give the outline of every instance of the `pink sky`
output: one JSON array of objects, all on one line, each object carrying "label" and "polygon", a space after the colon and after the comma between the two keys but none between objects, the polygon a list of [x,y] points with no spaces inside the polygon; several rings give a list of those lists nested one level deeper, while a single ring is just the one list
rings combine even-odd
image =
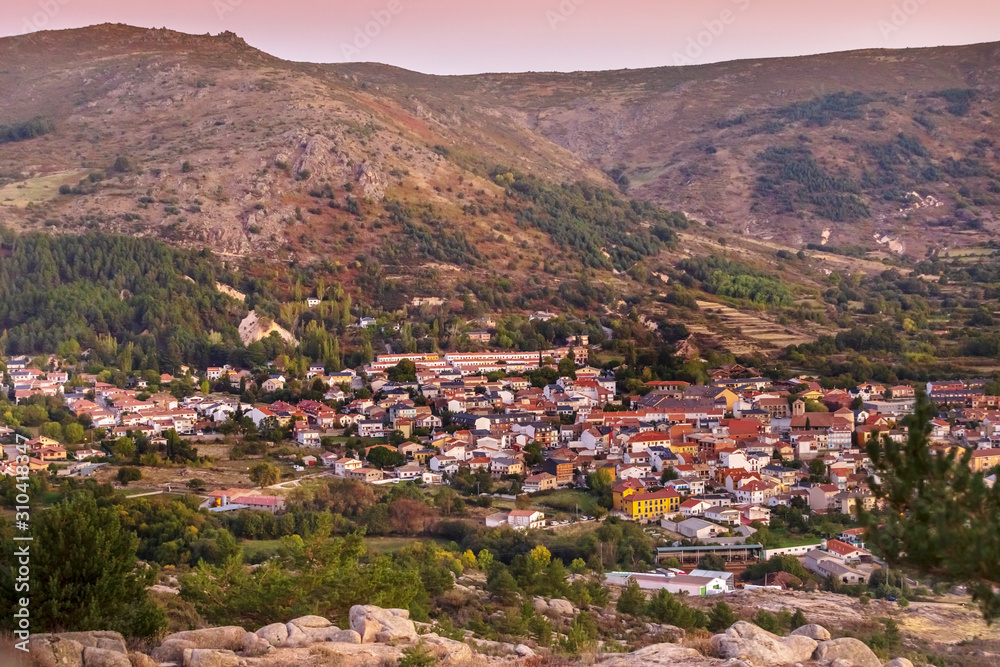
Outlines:
[{"label": "pink sky", "polygon": [[[992,0],[613,0],[281,0],[4,0],[5,11],[0,16],[0,35],[20,34],[37,29],[60,29],[106,22],[168,28],[195,33],[234,31],[259,49],[286,59],[320,62],[377,61],[423,72],[449,74],[491,71],[595,70],[712,62],[741,58],[797,55],[876,47],[895,48],[1000,41],[1000,3]],[[371,36],[358,36],[367,29]]]}]

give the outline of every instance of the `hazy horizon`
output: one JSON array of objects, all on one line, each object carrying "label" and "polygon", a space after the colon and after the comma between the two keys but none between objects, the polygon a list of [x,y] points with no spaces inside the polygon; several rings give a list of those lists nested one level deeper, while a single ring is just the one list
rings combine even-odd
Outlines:
[{"label": "hazy horizon", "polygon": [[430,74],[466,74],[493,72],[605,70],[709,63],[741,59],[796,56],[874,48],[905,48],[970,44],[1000,40],[1000,5],[978,0],[956,0],[947,4],[921,0],[882,1],[846,0],[836,5],[811,7],[782,0],[715,0],[709,3],[682,1],[667,9],[652,0],[638,0],[614,5],[596,0],[512,0],[504,5],[475,6],[455,0],[377,0],[359,3],[320,3],[313,0],[292,0],[276,7],[259,0],[179,0],[169,3],[140,4],[123,0],[8,0],[9,9],[0,19],[0,35],[7,36],[42,30],[68,29],[109,22],[146,27],[161,27],[198,34],[234,31],[253,46],[283,59],[322,63],[379,62]]}]

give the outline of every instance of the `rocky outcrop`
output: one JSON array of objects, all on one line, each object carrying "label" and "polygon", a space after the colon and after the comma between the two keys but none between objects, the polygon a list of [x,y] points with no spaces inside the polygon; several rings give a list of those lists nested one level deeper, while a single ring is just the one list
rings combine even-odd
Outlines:
[{"label": "rocky outcrop", "polygon": [[[151,654],[129,653],[120,634],[95,632],[36,635],[30,639],[33,662],[41,667],[157,667],[167,663],[177,667],[355,667],[398,663],[409,651],[418,649],[443,667],[464,667],[471,664],[510,667],[530,665],[536,650],[526,645],[504,644],[471,638],[472,645],[428,632],[433,627],[422,623],[420,635],[407,610],[358,605],[349,610],[350,629],[340,629],[327,618],[312,615],[267,625],[252,633],[236,625],[175,633],[164,638]],[[711,638],[707,655],[695,648],[678,643],[658,643],[627,654],[607,654],[596,657],[593,664],[609,667],[802,667],[882,667],[881,661],[864,643],[852,638],[830,639],[830,633],[820,625],[805,625],[784,638],[741,620],[724,632]],[[646,634],[661,637],[677,630],[674,642],[684,642],[684,631],[666,625],[647,625]],[[885,667],[914,667],[909,661],[898,657]]]},{"label": "rocky outcrop", "polygon": [[273,332],[277,332],[280,337],[286,342],[292,344],[296,343],[295,337],[288,331],[276,323],[258,315],[255,311],[251,311],[241,322],[238,329],[241,340],[247,346],[268,336]]},{"label": "rocky outcrop", "polygon": [[30,653],[35,663],[39,665],[58,667],[132,667],[128,655],[124,640],[119,632],[93,631],[91,632],[73,632],[57,634],[38,634],[31,637],[29,643]]},{"label": "rocky outcrop", "polygon": [[83,662],[86,667],[132,667],[131,662],[127,654],[116,650],[86,646],[83,650]]},{"label": "rocky outcrop", "polygon": [[349,616],[351,629],[358,633],[361,639],[361,643],[389,643],[412,642],[416,641],[418,636],[413,621],[409,620],[409,611],[400,609],[384,609],[368,605],[356,605],[350,609]]},{"label": "rocky outcrop", "polygon": [[598,664],[605,667],[737,667],[737,661],[728,661],[704,656],[697,650],[672,644],[657,644],[626,654],[606,656],[601,659]]},{"label": "rocky outcrop", "polygon": [[274,623],[263,627],[256,631],[256,635],[273,646],[277,646],[286,640],[289,635],[287,624],[281,623]]},{"label": "rocky outcrop", "polygon": [[243,628],[236,626],[227,626],[174,633],[164,638],[160,646],[153,650],[151,657],[159,662],[170,662],[181,663],[186,649],[211,649],[235,651],[242,650],[247,633]]},{"label": "rocky outcrop", "polygon": [[829,664],[842,660],[853,667],[882,667],[882,662],[869,647],[859,640],[852,638],[841,638],[819,643],[812,657],[818,662]]},{"label": "rocky outcrop", "polygon": [[556,616],[569,616],[575,614],[575,609],[572,603],[563,599],[555,599],[547,600],[541,597],[534,597],[532,604],[536,612]]},{"label": "rocky outcrop", "polygon": [[750,623],[739,621],[729,628],[725,634],[715,635],[711,641],[712,652],[723,658],[745,660],[757,665],[781,665],[809,660],[817,646],[816,640],[800,635],[783,638],[766,631]]},{"label": "rocky outcrop", "polygon": [[826,628],[816,624],[811,624],[802,626],[794,630],[790,633],[790,636],[805,636],[820,642],[828,641],[832,638],[829,632]]}]

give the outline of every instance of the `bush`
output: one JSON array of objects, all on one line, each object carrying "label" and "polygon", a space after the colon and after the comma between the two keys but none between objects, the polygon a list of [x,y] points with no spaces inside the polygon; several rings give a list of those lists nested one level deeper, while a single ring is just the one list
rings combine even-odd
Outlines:
[{"label": "bush", "polygon": [[50,133],[55,130],[52,120],[39,116],[26,121],[14,124],[0,126],[0,144],[10,143],[27,140]]},{"label": "bush", "polygon": [[708,629],[713,632],[718,633],[722,633],[734,624],[738,619],[730,606],[725,601],[720,601],[711,608],[708,617]]},{"label": "bush", "polygon": [[646,595],[634,579],[630,579],[617,601],[616,608],[618,612],[635,616],[641,615],[645,610],[647,603]]},{"label": "bush", "polygon": [[778,617],[774,614],[763,610],[759,610],[752,619],[753,623],[762,629],[775,634],[780,634],[782,629]]},{"label": "bush", "polygon": [[403,650],[403,654],[398,664],[398,667],[432,667],[437,662],[433,655],[430,654],[421,640],[416,646],[410,647]]},{"label": "bush", "polygon": [[119,469],[117,476],[118,481],[124,486],[127,486],[129,482],[138,481],[142,478],[142,473],[138,468],[132,467],[123,467]]}]

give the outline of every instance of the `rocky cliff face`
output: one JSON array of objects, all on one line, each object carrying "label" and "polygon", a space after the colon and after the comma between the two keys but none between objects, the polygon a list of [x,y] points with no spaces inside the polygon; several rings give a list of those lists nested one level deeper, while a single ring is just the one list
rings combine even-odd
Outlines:
[{"label": "rocky cliff face", "polygon": [[[527,667],[569,663],[528,646],[481,642],[474,650],[469,643],[459,642],[428,631],[431,627],[411,621],[407,610],[361,605],[350,608],[348,628],[341,629],[321,616],[304,616],[285,623],[275,623],[251,632],[236,626],[209,628],[170,634],[149,652],[129,651],[122,636],[113,632],[77,632],[33,636],[30,643],[32,663],[41,667],[336,667],[386,666],[422,659],[447,667],[498,665],[523,665]],[[883,663],[864,643],[852,638],[831,639],[829,631],[818,625],[803,626],[787,637],[776,636],[742,620],[722,634],[714,636],[704,650],[678,644],[656,644],[628,654],[595,654],[586,661],[607,667],[767,667],[784,665],[834,667],[883,667]],[[884,667],[913,667],[907,659],[895,658]]]}]

